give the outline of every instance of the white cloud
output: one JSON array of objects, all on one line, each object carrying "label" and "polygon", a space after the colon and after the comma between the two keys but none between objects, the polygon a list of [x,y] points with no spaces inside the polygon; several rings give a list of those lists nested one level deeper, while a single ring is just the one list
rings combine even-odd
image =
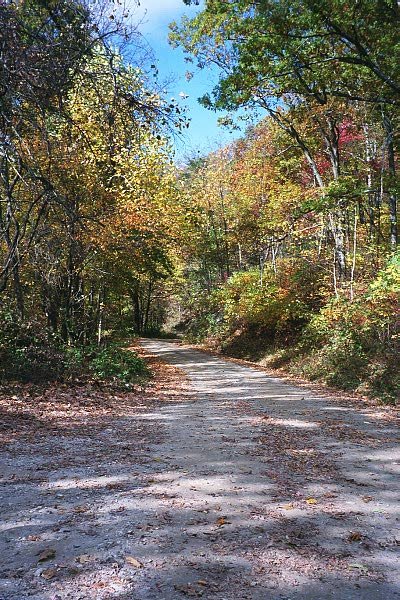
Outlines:
[{"label": "white cloud", "polygon": [[170,13],[175,13],[178,11],[184,10],[186,8],[182,0],[140,0],[140,8],[146,10],[149,17],[155,17],[159,15],[164,15]]},{"label": "white cloud", "polygon": [[201,6],[194,5],[190,6],[185,5],[183,0],[140,0],[140,6],[136,0],[125,0],[125,7],[129,10],[130,18],[133,23],[139,24],[139,29],[144,35],[161,36],[167,37],[168,31],[168,24],[173,21],[179,21],[182,15],[185,14],[192,16],[200,10]]},{"label": "white cloud", "polygon": [[134,19],[144,20],[153,23],[164,21],[174,20],[186,12],[194,12],[192,8],[185,5],[182,0],[140,0],[140,4],[135,0],[126,0],[125,5],[129,10],[131,15]]}]

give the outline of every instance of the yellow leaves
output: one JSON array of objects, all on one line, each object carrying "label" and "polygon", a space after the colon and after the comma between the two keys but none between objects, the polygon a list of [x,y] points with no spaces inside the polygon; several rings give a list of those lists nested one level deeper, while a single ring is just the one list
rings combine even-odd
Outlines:
[{"label": "yellow leaves", "polygon": [[[295,504],[291,503],[287,503],[279,506],[280,509],[287,510],[293,510],[296,508]],[[314,506],[314,505],[318,504],[317,498],[309,497],[305,499],[306,504],[310,506]]]},{"label": "yellow leaves", "polygon": [[[72,194],[79,198],[79,208],[84,224],[77,234],[82,245],[89,250],[88,267],[102,274],[121,271],[125,274],[136,269],[142,272],[150,252],[148,240],[152,239],[153,247],[158,246],[161,255],[166,255],[170,250],[170,240],[179,229],[179,218],[176,211],[175,170],[170,158],[170,149],[166,140],[144,120],[142,114],[136,121],[132,106],[128,106],[123,97],[116,97],[114,84],[108,69],[108,63],[103,55],[95,56],[88,68],[93,70],[102,82],[101,93],[88,85],[86,80],[79,80],[69,97],[69,109],[73,118],[70,126],[61,126],[56,132],[60,172],[59,177],[66,195]],[[146,94],[146,105],[161,102],[156,94],[148,94],[142,84],[140,72],[129,71],[119,84],[121,90],[126,88],[127,96]],[[149,122],[154,118],[150,113]]]}]

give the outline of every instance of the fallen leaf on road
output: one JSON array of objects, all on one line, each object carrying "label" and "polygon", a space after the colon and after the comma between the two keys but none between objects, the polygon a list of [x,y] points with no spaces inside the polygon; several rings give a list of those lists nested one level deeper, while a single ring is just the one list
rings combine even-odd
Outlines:
[{"label": "fallen leaf on road", "polygon": [[362,535],[361,532],[356,531],[354,532],[350,532],[349,536],[348,537],[348,541],[353,542],[359,541],[362,539]]},{"label": "fallen leaf on road", "polygon": [[189,584],[185,585],[174,585],[175,590],[184,594],[190,597],[201,597],[204,593],[202,589],[196,589],[193,585]]},{"label": "fallen leaf on road", "polygon": [[77,556],[75,560],[81,564],[83,564],[91,562],[94,560],[94,556],[92,556],[87,554],[84,554]]},{"label": "fallen leaf on road", "polygon": [[124,484],[120,482],[116,482],[118,483],[110,483],[106,485],[106,489],[111,490],[116,489],[120,489],[118,488],[123,487]]},{"label": "fallen leaf on road", "polygon": [[47,580],[49,580],[53,578],[57,573],[57,570],[54,568],[49,568],[41,572],[41,577]]},{"label": "fallen leaf on road", "polygon": [[83,505],[82,505],[75,506],[73,510],[76,513],[83,513],[88,511],[90,509],[87,506]]},{"label": "fallen leaf on road", "polygon": [[38,557],[38,562],[43,562],[51,559],[54,558],[56,553],[54,549],[49,548],[42,551],[41,551]]},{"label": "fallen leaf on road", "polygon": [[228,521],[226,516],[222,516],[217,519],[216,523],[218,527],[221,527],[227,524],[230,524],[230,522]]},{"label": "fallen leaf on road", "polygon": [[143,564],[132,556],[127,556],[126,555],[125,560],[130,566],[132,566],[136,568],[142,568],[143,566]]},{"label": "fallen leaf on road", "polygon": [[311,497],[306,499],[307,504],[312,505],[313,505],[317,504],[317,500],[315,498],[311,498]]}]

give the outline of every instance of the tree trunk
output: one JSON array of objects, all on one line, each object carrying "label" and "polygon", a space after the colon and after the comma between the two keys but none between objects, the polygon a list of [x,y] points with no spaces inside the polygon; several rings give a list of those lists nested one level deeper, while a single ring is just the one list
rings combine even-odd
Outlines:
[{"label": "tree trunk", "polygon": [[151,280],[150,280],[148,285],[147,296],[146,307],[145,311],[143,328],[145,332],[148,328],[149,318],[151,303],[152,285],[153,285]]},{"label": "tree trunk", "polygon": [[142,331],[142,322],[141,309],[139,293],[139,286],[138,282],[131,291],[131,296],[133,308],[133,319],[135,331],[140,334]]},{"label": "tree trunk", "polygon": [[25,313],[24,306],[24,300],[22,287],[20,279],[19,266],[19,260],[18,253],[16,250],[13,261],[14,263],[12,269],[13,285],[16,302],[17,309],[19,316],[23,321]]},{"label": "tree trunk", "polygon": [[383,114],[383,123],[386,134],[386,138],[385,142],[388,155],[388,168],[391,181],[389,191],[389,198],[388,202],[389,206],[390,230],[390,244],[392,251],[396,250],[398,237],[397,226],[397,197],[394,188],[395,178],[396,174],[395,157],[393,139],[394,134],[393,130],[393,126],[391,121],[387,114]]}]

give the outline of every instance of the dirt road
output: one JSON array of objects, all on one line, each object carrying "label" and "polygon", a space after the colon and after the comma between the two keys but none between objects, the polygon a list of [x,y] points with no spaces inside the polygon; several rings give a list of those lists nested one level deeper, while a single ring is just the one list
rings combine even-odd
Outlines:
[{"label": "dirt road", "polygon": [[[58,441],[68,453],[79,447],[81,463],[62,468],[56,456],[44,482],[13,481],[9,473],[27,470],[27,459],[8,449],[3,463],[9,476],[2,500],[4,512],[0,598],[50,600],[78,599],[169,600],[192,597],[220,600],[388,600],[400,598],[399,431],[391,409],[357,406],[355,401],[315,396],[310,389],[290,385],[249,367],[221,360],[170,341],[144,340],[144,348],[185,371],[190,380],[185,396],[107,423],[96,434]],[[96,460],[96,447],[110,443],[109,460]],[[40,463],[40,448],[32,442],[31,464]],[[140,429],[146,442],[133,444]],[[38,552],[51,552],[42,562]]]}]

